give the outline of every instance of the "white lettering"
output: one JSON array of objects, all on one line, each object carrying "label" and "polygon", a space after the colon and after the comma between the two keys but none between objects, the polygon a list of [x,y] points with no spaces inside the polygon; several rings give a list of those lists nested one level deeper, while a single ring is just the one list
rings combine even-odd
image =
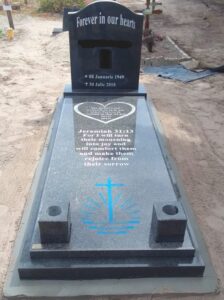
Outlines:
[{"label": "white lettering", "polygon": [[135,29],[136,25],[135,27],[135,21],[133,20],[128,19],[124,18],[123,17],[121,13],[120,18],[120,25],[123,26],[128,27],[134,29]]},{"label": "white lettering", "polygon": [[96,25],[97,23],[97,21],[98,17],[96,16],[91,16],[93,17],[89,17],[83,18],[78,17],[77,16],[76,23],[77,28],[90,25]]}]

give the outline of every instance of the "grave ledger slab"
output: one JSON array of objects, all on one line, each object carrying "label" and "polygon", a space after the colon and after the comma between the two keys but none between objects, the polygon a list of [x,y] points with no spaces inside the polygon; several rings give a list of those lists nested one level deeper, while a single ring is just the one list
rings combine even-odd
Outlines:
[{"label": "grave ledger slab", "polygon": [[[160,148],[152,121],[147,108],[146,99],[141,96],[77,96],[65,98],[57,131],[46,178],[40,201],[40,208],[34,223],[31,247],[27,247],[30,236],[25,244],[23,255],[19,268],[20,278],[68,278],[79,279],[136,277],[147,276],[199,276],[203,274],[204,266],[202,259],[196,252],[190,229],[186,227],[187,219],[181,204],[178,200],[163,157]],[[158,207],[162,208],[155,222],[152,212],[156,209],[158,215]],[[165,221],[166,232],[158,223]],[[155,226],[159,233],[158,238],[154,236]],[[57,273],[52,271],[53,264],[57,269]],[[68,212],[71,216],[68,221]]]}]

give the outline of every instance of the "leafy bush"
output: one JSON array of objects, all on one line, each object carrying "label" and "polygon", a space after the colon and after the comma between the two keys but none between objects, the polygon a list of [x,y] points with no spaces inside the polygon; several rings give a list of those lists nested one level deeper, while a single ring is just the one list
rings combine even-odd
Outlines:
[{"label": "leafy bush", "polygon": [[64,7],[71,7],[75,6],[81,8],[85,6],[84,1],[85,0],[39,0],[40,2],[40,6],[39,11],[44,12],[54,12],[58,13],[62,12]]}]

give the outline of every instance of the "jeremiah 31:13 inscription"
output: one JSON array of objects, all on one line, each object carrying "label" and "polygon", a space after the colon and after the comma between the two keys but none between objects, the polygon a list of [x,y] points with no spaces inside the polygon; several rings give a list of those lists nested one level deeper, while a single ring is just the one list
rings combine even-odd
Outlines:
[{"label": "jeremiah 31:13 inscription", "polygon": [[94,167],[103,165],[107,167],[115,167],[128,166],[131,158],[136,150],[134,145],[136,104],[133,100],[132,103],[123,101],[108,101],[103,103],[95,102],[82,102],[74,105],[74,112],[75,114],[74,119],[82,117],[82,127],[79,126],[79,121],[76,122],[75,128],[75,149],[83,159],[83,165],[87,167]]}]

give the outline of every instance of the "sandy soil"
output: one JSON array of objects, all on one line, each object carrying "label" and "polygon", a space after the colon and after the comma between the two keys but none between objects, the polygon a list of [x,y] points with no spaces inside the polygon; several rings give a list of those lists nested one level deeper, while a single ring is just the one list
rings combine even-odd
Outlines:
[{"label": "sandy soil", "polygon": [[[56,100],[62,91],[65,83],[69,82],[69,61],[67,32],[51,38],[52,27],[61,27],[61,19],[38,18],[20,14],[15,17],[16,32],[15,39],[11,42],[0,39],[1,60],[0,65],[0,206],[0,292],[3,285],[11,251],[31,183],[41,152]],[[140,80],[146,84],[150,96],[156,107],[163,126],[170,151],[177,165],[190,202],[207,245],[220,282],[220,295],[189,297],[183,299],[224,299],[224,240],[223,236],[224,220],[224,79],[222,74],[187,84],[163,79],[148,75],[143,75]],[[224,4],[207,0],[200,1],[196,0],[164,0],[163,7],[163,15],[152,17],[152,26],[155,32],[161,34],[169,34],[189,54],[200,61],[201,65],[217,66],[224,63],[223,39],[224,31],[223,21]],[[137,1],[124,0],[120,1],[133,9],[140,9],[144,7],[144,0]],[[181,299],[167,296],[154,297],[148,296],[143,299]],[[6,18],[0,15],[0,28],[7,25]]]}]

